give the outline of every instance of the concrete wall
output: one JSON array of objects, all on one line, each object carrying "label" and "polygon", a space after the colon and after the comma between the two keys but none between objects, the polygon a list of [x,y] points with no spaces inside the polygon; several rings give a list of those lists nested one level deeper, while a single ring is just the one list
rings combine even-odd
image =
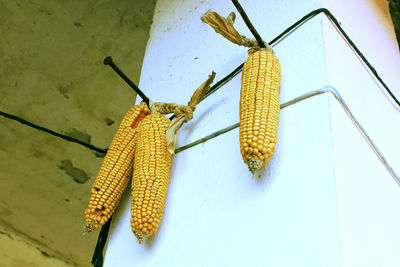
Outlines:
[{"label": "concrete wall", "polygon": [[9,267],[7,266],[16,267],[29,267],[27,266],[36,267],[69,267],[74,265],[68,263],[56,257],[52,256],[48,254],[44,251],[34,242],[29,242],[25,237],[13,232],[12,230],[8,228],[3,225],[0,225],[0,266]]},{"label": "concrete wall", "polygon": [[[90,143],[103,149],[109,145],[122,117],[135,100],[135,94],[110,68],[103,65],[104,56],[111,55],[134,82],[138,82],[144,53],[154,9],[155,1],[108,0],[94,1],[16,1],[0,0],[0,111],[13,114],[40,125]],[[90,189],[102,161],[101,157],[91,150],[28,127],[0,116],[0,224],[8,225],[12,232],[5,232],[22,239],[50,255],[80,266],[91,266],[90,262],[96,241],[98,232],[83,237],[83,214],[89,200]],[[32,254],[19,246],[20,251],[16,255],[33,266],[34,261],[27,256]],[[11,252],[2,248],[8,243],[0,243],[1,254]],[[22,266],[8,263],[0,266]]]},{"label": "concrete wall", "polygon": [[[397,226],[400,222],[400,217],[393,212],[400,202],[399,187],[380,162],[333,97],[328,94],[322,94],[282,109],[280,118],[278,144],[272,161],[260,172],[252,177],[240,156],[237,129],[176,155],[173,160],[170,184],[164,218],[156,236],[143,245],[139,245],[130,229],[129,192],[125,195],[115,214],[104,266],[353,266],[393,266],[400,263],[394,252],[400,233]],[[398,130],[398,109],[389,102],[362,65],[323,15],[319,15],[277,44],[274,48],[282,67],[281,103],[305,93],[331,84],[337,88],[395,170],[400,168],[395,158],[400,144],[394,135]],[[216,80],[221,79],[247,58],[246,49],[229,43],[200,21],[200,16],[210,8],[223,15],[235,10],[230,1],[173,1],[158,1],[142,70],[140,87],[155,101],[187,103],[194,89],[214,70],[217,74]],[[240,1],[263,38],[268,41],[311,10],[322,7],[329,7],[352,37],[355,31],[355,44],[369,43],[378,36],[380,41],[361,49],[376,67],[392,88],[399,88],[400,83],[394,72],[400,61],[394,42],[390,19],[385,1],[358,1],[352,5],[346,5],[344,1],[286,1]],[[194,120],[183,127],[178,134],[178,147],[237,122],[240,79],[239,75],[212,96],[200,104],[196,110]],[[239,32],[251,36],[239,16],[235,25]]]}]

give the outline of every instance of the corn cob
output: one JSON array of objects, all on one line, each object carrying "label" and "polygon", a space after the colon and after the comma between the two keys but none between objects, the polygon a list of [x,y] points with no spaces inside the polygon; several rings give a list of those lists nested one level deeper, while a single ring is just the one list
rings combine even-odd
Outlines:
[{"label": "corn cob", "polygon": [[150,112],[145,103],[132,107],[125,115],[112,142],[104,159],[94,183],[91,189],[91,195],[89,203],[85,213],[85,225],[84,232],[89,232],[100,227],[110,218],[124,191],[130,180],[132,173],[135,143],[137,132],[137,126]]},{"label": "corn cob", "polygon": [[279,99],[280,87],[280,64],[273,52],[266,49],[261,49],[254,52],[249,50],[249,57],[244,64],[242,75],[242,84],[240,102],[240,149],[244,162],[248,164],[249,170],[253,173],[257,170],[261,169],[271,158],[274,152],[277,140],[278,125],[280,109]]},{"label": "corn cob", "polygon": [[144,119],[139,126],[137,140],[134,163],[134,168],[132,182],[131,223],[131,227],[140,244],[141,243],[156,232],[162,218],[169,181],[169,175],[171,160],[171,155],[167,150],[166,132],[170,124],[170,120],[160,114],[151,114]]}]

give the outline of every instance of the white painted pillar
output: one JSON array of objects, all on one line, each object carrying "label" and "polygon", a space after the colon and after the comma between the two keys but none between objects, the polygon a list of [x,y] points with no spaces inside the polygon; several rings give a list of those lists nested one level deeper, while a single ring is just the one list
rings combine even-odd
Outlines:
[{"label": "white painted pillar", "polygon": [[[400,244],[399,215],[400,191],[393,179],[349,120],[337,102],[331,99],[331,121],[334,155],[336,186],[343,266],[400,266],[400,259],[397,248]],[[329,84],[337,88],[362,126],[396,172],[400,175],[400,138],[400,109],[389,99],[388,95],[343,40],[328,20],[324,18],[323,22],[327,68]],[[358,0],[348,1],[325,1],[324,5],[340,20],[343,27],[394,93],[400,100],[400,60],[399,49],[389,14],[387,1]]]},{"label": "white painted pillar", "polygon": [[[143,245],[139,245],[130,229],[130,201],[128,191],[124,196],[114,216],[104,266],[333,266],[400,266],[400,259],[395,252],[400,235],[400,218],[396,208],[400,203],[400,189],[331,96],[323,94],[295,104],[281,110],[278,143],[274,157],[257,177],[253,177],[241,159],[237,129],[180,153],[173,158],[170,184],[163,221],[156,236]],[[400,118],[398,110],[391,105],[359,62],[322,14],[308,22],[274,47],[282,68],[281,103],[305,93],[332,84],[343,96],[384,154],[393,168],[399,172],[398,154],[400,142],[396,135]],[[200,16],[210,8],[225,16],[235,9],[230,1],[158,0],[141,76],[140,86],[153,101],[187,103],[193,92],[213,70],[217,73],[216,82],[229,73],[247,58],[247,49],[229,43],[200,21]],[[373,58],[379,72],[392,88],[400,88],[399,78],[382,62],[391,61],[391,68],[400,65],[398,50],[394,50],[394,39],[387,33],[389,20],[387,8],[378,16],[373,12],[372,1],[355,1],[363,8],[359,10],[344,1],[281,1],[241,0],[242,5],[263,38],[269,41],[290,25],[310,11],[322,7],[329,7],[351,36],[356,32],[356,44],[368,42],[378,35],[386,41],[374,41],[375,45],[366,47],[365,56]],[[197,106],[194,119],[183,127],[178,134],[178,147],[238,122],[238,105],[240,90],[240,74]],[[251,35],[238,15],[234,26],[243,34]],[[385,57],[374,57],[384,50]],[[366,28],[371,33],[359,34]],[[359,24],[357,16],[364,18]]]}]

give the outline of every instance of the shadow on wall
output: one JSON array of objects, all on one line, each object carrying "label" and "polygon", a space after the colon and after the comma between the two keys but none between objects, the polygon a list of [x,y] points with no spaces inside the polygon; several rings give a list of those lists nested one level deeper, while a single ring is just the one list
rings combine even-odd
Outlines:
[{"label": "shadow on wall", "polygon": [[396,34],[397,41],[399,46],[399,51],[400,49],[400,8],[400,0],[389,0],[389,6],[390,12],[395,30]]}]

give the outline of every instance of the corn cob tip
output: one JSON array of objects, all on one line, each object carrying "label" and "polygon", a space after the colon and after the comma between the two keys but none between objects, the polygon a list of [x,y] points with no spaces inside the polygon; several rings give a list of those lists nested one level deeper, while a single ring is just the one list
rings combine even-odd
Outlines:
[{"label": "corn cob tip", "polygon": [[83,233],[84,235],[93,231],[98,228],[98,224],[96,222],[92,221],[85,223]]},{"label": "corn cob tip", "polygon": [[263,161],[260,160],[256,158],[253,158],[249,159],[248,163],[248,167],[252,174],[254,174],[254,172],[261,169],[263,164]]},{"label": "corn cob tip", "polygon": [[147,240],[148,236],[146,235],[141,232],[137,231],[138,232],[134,232],[134,234],[136,237],[139,243],[140,244],[144,243],[143,242]]}]

